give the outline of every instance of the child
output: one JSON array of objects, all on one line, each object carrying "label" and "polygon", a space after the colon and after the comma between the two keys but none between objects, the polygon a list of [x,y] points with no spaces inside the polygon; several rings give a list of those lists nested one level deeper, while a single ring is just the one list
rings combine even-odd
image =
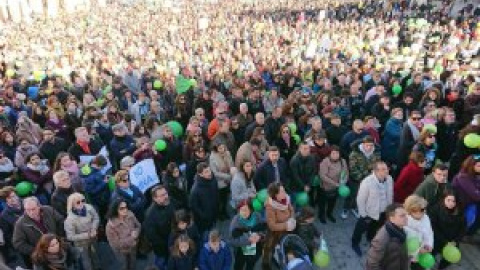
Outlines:
[{"label": "child", "polygon": [[227,245],[221,238],[219,232],[216,230],[212,230],[209,234],[207,243],[205,243],[200,253],[199,260],[199,270],[216,270],[231,269],[232,265],[232,257],[230,251],[230,249]]},{"label": "child", "polygon": [[313,255],[318,248],[320,244],[320,240],[321,234],[315,226],[314,223],[314,208],[307,206],[302,209],[298,218],[297,233],[304,242],[308,248],[309,252],[310,258],[313,258]]},{"label": "child", "polygon": [[183,234],[178,237],[175,241],[173,248],[171,250],[171,255],[168,262],[168,270],[192,270],[196,268],[196,264],[195,247],[194,243],[187,235]]},{"label": "child", "polygon": [[172,231],[169,237],[169,248],[172,248],[177,238],[182,235],[186,235],[193,241],[195,249],[195,255],[198,255],[199,250],[200,252],[201,239],[200,235],[196,226],[193,222],[191,215],[188,211],[182,209],[176,211],[174,215],[174,220],[172,223]]},{"label": "child", "polygon": [[287,270],[310,270],[314,268],[307,262],[304,259],[297,257],[296,253],[292,248],[288,247],[286,247],[287,260],[288,262],[287,266]]}]

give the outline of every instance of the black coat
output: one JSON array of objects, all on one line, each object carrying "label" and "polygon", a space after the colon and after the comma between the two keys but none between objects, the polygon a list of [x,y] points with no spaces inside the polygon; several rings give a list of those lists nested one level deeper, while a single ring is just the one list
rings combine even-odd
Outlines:
[{"label": "black coat", "polygon": [[198,227],[201,232],[203,232],[208,229],[212,228],[216,221],[218,215],[219,205],[219,200],[218,185],[216,180],[212,173],[212,179],[206,179],[197,174],[195,177],[195,182],[192,188],[190,196],[190,207],[194,217],[194,220]]},{"label": "black coat", "polygon": [[83,155],[96,155],[99,153],[103,146],[103,142],[101,140],[92,138],[89,143],[89,145],[90,153],[85,153],[81,147],[76,142],[69,147],[68,152],[75,158],[77,162],[81,162],[80,161],[79,157]]},{"label": "black coat", "polygon": [[[257,169],[254,177],[254,181],[256,190],[259,190],[267,188],[269,184],[275,182],[275,171],[274,167],[272,163],[269,159],[267,159],[261,163]],[[280,180],[284,185],[288,184],[287,172],[288,168],[286,161],[282,158],[280,158],[277,163],[278,168],[280,176]]]},{"label": "black coat", "polygon": [[196,257],[194,253],[190,251],[186,254],[179,256],[171,256],[168,261],[168,263],[167,270],[193,270],[196,266]]},{"label": "black coat", "polygon": [[408,158],[413,147],[416,143],[413,136],[412,132],[407,122],[403,126],[401,133],[400,139],[400,143],[397,154],[398,167],[401,169],[402,168],[408,163]]},{"label": "black coat", "polygon": [[443,162],[448,162],[452,155],[455,150],[456,143],[458,139],[459,127],[457,123],[455,123],[448,125],[441,121],[437,123],[437,143],[438,147],[437,152],[437,157]]},{"label": "black coat", "polygon": [[266,140],[270,143],[268,144],[273,144],[273,143],[280,133],[281,126],[285,123],[285,119],[283,118],[274,119],[274,118],[270,116],[265,120],[265,124],[264,127]]},{"label": "black coat", "polygon": [[327,140],[330,145],[333,145],[340,146],[341,141],[343,137],[348,131],[349,130],[345,127],[341,125],[339,127],[331,125],[331,126],[326,129]]},{"label": "black coat", "polygon": [[14,249],[12,243],[13,234],[14,228],[16,222],[23,213],[23,210],[18,210],[7,206],[0,215],[0,228],[3,232],[3,235],[5,243],[0,249],[0,250],[7,258],[10,255],[14,254]]},{"label": "black coat", "polygon": [[56,188],[51,197],[51,206],[59,213],[65,218],[67,217],[67,201],[69,196],[75,192],[76,191],[72,188],[67,189],[63,188]]},{"label": "black coat", "polygon": [[297,150],[297,145],[294,140],[291,136],[290,139],[289,146],[282,138],[278,138],[274,141],[274,145],[278,147],[280,154],[280,156],[286,160],[286,162],[290,162],[290,161],[295,154]]},{"label": "black coat", "polygon": [[290,188],[292,191],[299,192],[304,191],[304,186],[310,186],[312,182],[313,178],[318,172],[318,168],[316,160],[314,156],[310,155],[305,157],[298,153],[290,160],[291,177]]},{"label": "black coat", "polygon": [[152,202],[151,206],[147,210],[145,216],[145,220],[142,226],[146,237],[149,241],[152,247],[153,251],[156,256],[163,257],[168,257],[169,252],[168,245],[169,234],[171,230],[171,225],[174,217],[174,213],[175,209],[172,203],[166,206],[161,206],[154,202]]},{"label": "black coat", "polygon": [[51,167],[54,163],[57,156],[60,152],[65,152],[67,151],[69,147],[69,143],[63,139],[61,138],[55,137],[53,141],[45,142],[42,143],[39,148],[40,153],[49,161]]},{"label": "black coat", "polygon": [[450,210],[445,207],[443,203],[437,203],[432,207],[428,209],[428,213],[431,223],[434,234],[434,250],[437,252],[441,252],[444,246],[449,242],[454,242],[458,243],[461,238],[464,234],[466,230],[466,221],[462,211],[455,212]]}]

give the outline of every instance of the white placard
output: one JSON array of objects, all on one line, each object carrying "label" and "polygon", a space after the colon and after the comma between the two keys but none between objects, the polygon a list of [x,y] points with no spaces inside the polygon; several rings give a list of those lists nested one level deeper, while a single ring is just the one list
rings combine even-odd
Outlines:
[{"label": "white placard", "polygon": [[[98,154],[103,156],[106,158],[107,162],[106,167],[105,165],[102,169],[102,173],[106,174],[112,167],[112,165],[109,159],[109,155],[108,151],[104,145]],[[89,164],[95,156],[96,155],[81,155],[80,157],[79,155],[80,163],[81,164]]]},{"label": "white placard", "polygon": [[209,19],[205,17],[203,17],[198,19],[198,25],[199,29],[203,30],[208,28],[209,24]]},{"label": "white placard", "polygon": [[130,182],[132,184],[139,188],[143,193],[149,188],[159,183],[159,179],[154,164],[153,159],[147,159],[138,163],[131,168],[129,172]]}]

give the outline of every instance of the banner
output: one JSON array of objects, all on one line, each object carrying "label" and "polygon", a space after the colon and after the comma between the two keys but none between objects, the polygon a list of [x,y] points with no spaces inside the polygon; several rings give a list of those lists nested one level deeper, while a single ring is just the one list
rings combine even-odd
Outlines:
[{"label": "banner", "polygon": [[[109,159],[109,155],[108,151],[104,145],[98,154],[99,155],[101,155],[106,158],[107,162],[106,166],[103,167],[101,171],[105,174],[112,168],[112,165]],[[81,165],[88,164],[92,161],[93,158],[95,158],[95,155],[81,155],[83,156],[79,156],[80,162]]]},{"label": "banner", "polygon": [[131,168],[129,174],[130,179],[130,183],[134,185],[140,189],[144,194],[147,189],[159,183],[159,179],[154,164],[153,159],[147,159],[138,163]]}]

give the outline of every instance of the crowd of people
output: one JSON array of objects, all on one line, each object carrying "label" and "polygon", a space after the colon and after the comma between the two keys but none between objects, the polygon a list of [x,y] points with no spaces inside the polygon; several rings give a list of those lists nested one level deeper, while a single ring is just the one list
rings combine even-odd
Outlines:
[{"label": "crowd of people", "polygon": [[[0,27],[0,196],[2,200],[0,217],[2,269],[19,266],[29,269],[101,269],[97,244],[107,241],[122,269],[135,269],[137,256],[151,258],[151,269],[183,270],[252,269],[259,260],[264,269],[271,269],[275,248],[286,234],[298,234],[307,245],[311,258],[321,247],[322,232],[315,224],[346,222],[349,215],[356,219],[350,247],[360,257],[366,253],[366,270],[422,269],[419,257],[426,252],[440,256],[435,269],[446,269],[451,264],[440,255],[446,244],[478,243],[476,236],[480,222],[480,144],[480,9],[469,4],[452,17],[453,1],[446,0],[434,5],[420,1],[391,0],[387,1],[219,1],[209,3],[186,0],[169,7],[138,3],[101,2],[108,7],[83,10],[73,14],[60,12],[55,19],[37,16],[29,23],[4,22]],[[132,166],[151,160],[159,183],[145,189],[132,182]],[[305,261],[290,249],[288,270],[309,269]],[[407,239],[418,238],[421,246],[413,253],[407,251]],[[219,233],[218,226],[226,221],[230,224],[227,235]],[[361,244],[364,233],[370,246],[367,252]],[[300,200],[307,193],[308,206]]]}]

